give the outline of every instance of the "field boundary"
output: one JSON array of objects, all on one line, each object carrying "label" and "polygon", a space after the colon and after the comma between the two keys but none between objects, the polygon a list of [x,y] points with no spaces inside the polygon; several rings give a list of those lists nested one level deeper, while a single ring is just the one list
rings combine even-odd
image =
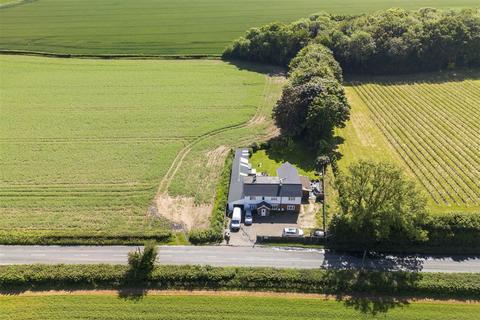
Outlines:
[{"label": "field boundary", "polygon": [[[32,56],[52,58],[66,58],[89,59],[112,60],[120,59],[131,60],[202,60],[221,60],[221,54],[205,54],[175,55],[157,55],[151,54],[147,55],[141,54],[78,54],[58,53],[37,51],[15,50],[10,50],[0,49],[0,55],[7,55]],[[35,1],[37,0],[30,0]]]},{"label": "field boundary", "polygon": [[[216,296],[239,297],[248,297],[252,296],[259,297],[269,297],[299,299],[317,299],[333,301],[338,299],[337,295],[313,293],[287,292],[265,291],[228,290],[207,290],[203,289],[181,290],[159,290],[157,289],[147,290],[140,288],[134,288],[127,290],[122,290],[122,294],[127,294],[134,295],[139,293],[143,293],[147,296]],[[46,291],[25,291],[14,295],[19,296],[53,296],[57,295],[68,296],[109,295],[119,295],[118,290],[50,290]],[[388,297],[396,298],[400,298],[409,302],[422,303],[438,303],[442,304],[446,303],[459,304],[480,304],[480,300],[468,299],[433,298],[411,297],[396,296],[390,295]],[[345,295],[341,297],[349,299],[360,295]],[[11,294],[4,292],[0,292],[0,297],[5,296],[11,296]],[[373,299],[380,297],[376,296],[362,295],[360,296]]]}]

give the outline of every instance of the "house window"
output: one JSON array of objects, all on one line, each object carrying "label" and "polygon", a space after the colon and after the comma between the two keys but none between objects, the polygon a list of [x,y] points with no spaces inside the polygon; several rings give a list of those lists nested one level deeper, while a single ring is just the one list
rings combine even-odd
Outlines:
[{"label": "house window", "polygon": [[277,197],[271,197],[272,202],[273,201],[277,201]]},{"label": "house window", "polygon": [[249,205],[250,209],[251,210],[255,210],[256,209],[256,205],[255,204],[251,204]]},{"label": "house window", "polygon": [[295,201],[295,197],[288,197],[288,200],[291,201]]},{"label": "house window", "polygon": [[292,211],[296,209],[295,205],[287,205],[287,210],[288,210]]},{"label": "house window", "polygon": [[279,206],[275,204],[276,205],[272,205],[272,210],[274,211],[278,211],[279,210]]},{"label": "house window", "polygon": [[250,196],[250,200],[256,200],[256,197],[254,196]]}]

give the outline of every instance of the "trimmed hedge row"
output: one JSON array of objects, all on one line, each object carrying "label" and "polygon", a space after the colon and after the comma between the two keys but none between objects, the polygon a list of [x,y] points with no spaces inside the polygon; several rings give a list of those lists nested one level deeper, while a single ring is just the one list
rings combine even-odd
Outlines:
[{"label": "trimmed hedge row", "polygon": [[[350,270],[335,270],[313,269],[308,270],[290,269],[216,267],[203,266],[157,266],[153,271],[145,286],[152,289],[200,289],[233,290],[262,290],[288,292],[323,293],[328,294],[370,294],[430,296],[458,297],[474,299],[480,299],[480,273],[459,273],[455,274],[402,272],[373,272]],[[17,290],[82,289],[119,289],[136,285],[126,281],[127,266],[119,265],[15,265],[13,266],[0,266],[0,290]]]},{"label": "trimmed hedge row", "polygon": [[0,231],[0,243],[7,245],[88,245],[92,244],[99,245],[142,245],[147,241],[154,241],[158,243],[166,243],[172,240],[172,235],[171,231],[167,230],[153,233],[149,232],[141,234],[131,234],[133,235],[123,234],[92,233],[69,231],[71,230],[57,230],[53,231],[45,230],[27,230],[25,231],[11,232],[13,231],[4,232]]},{"label": "trimmed hedge row", "polygon": [[[406,240],[400,235],[393,237],[394,241],[388,242],[384,241],[369,249],[376,251],[396,253],[416,253],[439,254],[480,254],[480,213],[469,214],[461,213],[451,213],[442,215],[430,215],[423,228],[428,232],[428,240],[424,242],[410,242]],[[332,249],[351,251],[361,251],[365,249],[361,244],[361,239],[352,239],[352,233],[344,224],[332,224],[330,230],[335,236],[328,242],[327,246]]]},{"label": "trimmed hedge row", "polygon": [[225,226],[225,217],[231,171],[231,168],[233,160],[233,153],[231,150],[224,163],[219,182],[216,189],[216,193],[212,213],[210,220],[210,227],[207,229],[194,229],[189,232],[189,241],[193,244],[217,243],[223,241],[223,233]]}]

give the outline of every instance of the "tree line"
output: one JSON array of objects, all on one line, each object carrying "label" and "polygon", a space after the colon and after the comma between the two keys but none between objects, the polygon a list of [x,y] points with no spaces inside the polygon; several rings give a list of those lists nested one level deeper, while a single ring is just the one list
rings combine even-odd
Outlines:
[{"label": "tree line", "polygon": [[480,66],[480,9],[467,9],[459,11],[445,11],[429,8],[425,8],[417,11],[409,11],[401,9],[391,9],[358,16],[341,16],[322,13],[289,24],[281,23],[272,23],[262,27],[249,29],[245,36],[237,40],[224,51],[223,58],[264,62],[287,66],[300,50],[311,43],[321,44],[329,48],[345,72],[367,74],[387,74],[438,70],[457,67],[471,67]]}]

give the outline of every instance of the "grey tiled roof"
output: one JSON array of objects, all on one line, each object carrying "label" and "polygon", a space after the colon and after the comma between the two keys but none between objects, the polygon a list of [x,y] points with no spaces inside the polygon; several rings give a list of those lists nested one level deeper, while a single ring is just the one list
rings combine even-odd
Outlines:
[{"label": "grey tiled roof", "polygon": [[232,168],[228,198],[228,202],[234,202],[250,196],[283,197],[302,197],[302,185],[297,170],[288,162],[283,164],[277,171],[279,177],[267,176],[249,176],[250,169],[248,159],[249,158],[248,149],[242,148],[236,150]]},{"label": "grey tiled roof", "polygon": [[[235,149],[235,156],[232,165],[230,184],[228,198],[228,202],[232,202],[237,201],[243,199],[243,178],[248,175],[249,171],[250,171],[244,161],[249,159],[248,153],[248,149],[245,148]],[[245,159],[242,163],[242,158]]]},{"label": "grey tiled roof", "polygon": [[244,186],[244,195],[247,196],[260,196],[275,197],[280,196],[280,187],[278,183],[276,184],[269,184],[251,183],[249,184],[245,183]]},{"label": "grey tiled roof", "polygon": [[300,177],[299,177],[297,169],[292,165],[288,162],[284,162],[277,170],[277,174],[283,184],[301,184]]}]

